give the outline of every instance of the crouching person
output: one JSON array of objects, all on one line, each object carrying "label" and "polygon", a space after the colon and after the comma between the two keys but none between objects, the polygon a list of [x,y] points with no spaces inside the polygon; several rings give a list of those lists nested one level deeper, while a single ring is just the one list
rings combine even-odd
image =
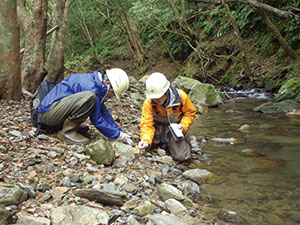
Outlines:
[{"label": "crouching person", "polygon": [[[170,83],[162,73],[153,73],[148,78],[146,82],[146,96],[147,98],[144,102],[142,109],[142,113],[140,127],[140,141],[138,145],[139,149],[142,150],[151,149],[159,147],[170,152],[174,159],[181,162],[191,158],[191,146],[186,136],[186,134],[195,117],[196,110],[189,97],[184,91],[177,89],[173,86]],[[172,136],[169,126],[171,123],[175,123],[177,129],[181,130],[185,136],[179,140]]]},{"label": "crouching person", "polygon": [[42,101],[39,107],[39,111],[43,123],[49,126],[57,126],[62,125],[63,129],[58,132],[57,136],[61,139],[69,143],[78,144],[85,144],[89,143],[89,139],[78,132],[81,124],[89,117],[93,125],[105,136],[112,139],[116,139],[128,144],[132,144],[132,140],[128,134],[122,132],[121,128],[116,123],[109,112],[104,103],[105,99],[115,96],[118,98],[129,88],[129,80],[125,71],[118,68],[114,68],[104,71],[96,71],[91,73],[77,74],[73,74],[63,80],[54,87],[45,97]]}]

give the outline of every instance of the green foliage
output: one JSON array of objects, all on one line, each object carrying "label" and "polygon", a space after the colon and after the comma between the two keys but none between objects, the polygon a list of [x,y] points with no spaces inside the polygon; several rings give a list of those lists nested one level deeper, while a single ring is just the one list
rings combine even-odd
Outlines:
[{"label": "green foliage", "polygon": [[226,71],[225,75],[221,77],[220,83],[227,84],[233,86],[237,84],[238,84],[238,80],[241,69],[241,56],[239,56],[235,61],[232,67]]}]

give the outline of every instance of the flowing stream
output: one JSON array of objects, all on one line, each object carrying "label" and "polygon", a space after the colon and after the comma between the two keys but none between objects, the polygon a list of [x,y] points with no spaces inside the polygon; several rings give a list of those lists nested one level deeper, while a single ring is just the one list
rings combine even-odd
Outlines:
[{"label": "flowing stream", "polygon": [[[201,146],[205,154],[208,155],[209,160],[200,167],[206,169],[216,174],[220,179],[215,183],[202,185],[204,193],[213,198],[205,206],[207,211],[211,210],[212,214],[217,212],[221,209],[231,210],[236,212],[250,224],[269,225],[289,225],[300,224],[300,117],[289,117],[282,114],[263,114],[252,111],[252,109],[266,101],[268,97],[262,93],[260,94],[249,92],[246,98],[237,97],[234,104],[225,104],[216,108],[210,108],[206,115],[196,119],[196,121],[191,128],[190,134],[200,137],[205,137],[208,142]],[[211,138],[233,138],[237,141],[229,143],[212,143]],[[250,157],[241,154],[241,150],[252,149],[261,155]],[[250,127],[247,132],[241,132],[238,128],[247,123]]]}]

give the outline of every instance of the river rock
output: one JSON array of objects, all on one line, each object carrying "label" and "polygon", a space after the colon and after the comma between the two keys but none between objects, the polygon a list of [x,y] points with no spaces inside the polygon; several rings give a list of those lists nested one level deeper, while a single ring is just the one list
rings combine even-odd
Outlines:
[{"label": "river rock", "polygon": [[91,156],[91,158],[99,164],[110,165],[112,164],[115,158],[115,148],[113,147],[114,141],[112,141],[104,139],[101,139],[97,141],[90,144],[86,146],[86,153]]},{"label": "river rock", "polygon": [[135,218],[133,215],[130,215],[127,219],[126,223],[127,222],[126,224],[129,225],[141,225]]},{"label": "river rock", "polygon": [[99,209],[89,207],[81,205],[70,205],[68,206],[62,206],[54,208],[51,212],[51,219],[52,225],[72,225],[77,224],[75,225],[97,224],[107,224],[109,218],[108,214],[104,211]]},{"label": "river rock", "polygon": [[165,201],[166,206],[169,211],[170,211],[172,215],[175,215],[181,218],[185,217],[188,212],[188,211],[185,207],[184,205],[183,205],[178,201],[174,199],[167,199],[169,200]]},{"label": "river rock", "polygon": [[78,197],[80,197],[88,199],[92,201],[96,201],[106,205],[113,205],[122,206],[126,196],[126,193],[115,191],[110,191],[95,189],[80,189],[74,194]]},{"label": "river rock", "polygon": [[176,86],[177,87],[183,89],[189,96],[194,104],[202,103],[208,106],[214,106],[219,105],[223,103],[223,101],[220,95],[216,91],[214,86],[210,84],[201,83],[200,81],[190,78],[181,76],[177,76],[174,82],[173,82]]},{"label": "river rock", "polygon": [[259,153],[256,151],[252,149],[245,149],[241,151],[241,155],[247,157],[257,157],[266,156],[263,154]]},{"label": "river rock", "polygon": [[4,208],[4,207],[0,205],[0,224],[3,225],[7,225],[13,223],[13,218],[11,212],[10,212]]},{"label": "river rock", "polygon": [[219,211],[218,216],[221,219],[227,222],[231,222],[236,224],[240,224],[240,218],[239,214],[233,211],[228,210],[224,209],[223,209]]},{"label": "river rock", "polygon": [[160,185],[159,185],[157,189],[158,195],[161,199],[165,201],[171,198],[181,201],[182,201],[186,198],[185,197],[180,190],[179,190],[175,187],[171,185],[164,183]]},{"label": "river rock", "polygon": [[12,188],[0,187],[0,204],[7,206],[8,205],[17,205],[27,200],[28,196],[28,193],[22,189],[18,187]]},{"label": "river rock", "polygon": [[285,101],[277,102],[267,102],[254,108],[253,110],[257,112],[268,113],[285,113],[290,112],[296,110],[300,108],[300,104],[292,100],[283,100]]},{"label": "river rock", "polygon": [[154,214],[156,215],[152,215],[148,216],[149,221],[148,221],[146,225],[180,225],[190,225],[184,221],[180,218],[176,216],[167,214],[163,215],[159,214]]},{"label": "river rock", "polygon": [[214,176],[214,174],[206,170],[202,169],[190,169],[192,170],[188,170],[183,173],[183,176],[187,179],[197,182],[199,184],[204,183],[211,180]]},{"label": "river rock", "polygon": [[155,205],[149,202],[145,202],[145,203],[138,206],[133,210],[134,213],[140,216],[145,216],[153,213],[156,207]]},{"label": "river rock", "polygon": [[50,220],[44,217],[37,217],[29,215],[23,215],[22,213],[18,213],[18,219],[16,224],[19,225],[50,225]]},{"label": "river rock", "polygon": [[288,99],[292,99],[298,101],[300,101],[300,79],[296,77],[293,77],[285,82],[281,87],[278,92],[275,96],[274,100],[279,102],[280,101]]}]

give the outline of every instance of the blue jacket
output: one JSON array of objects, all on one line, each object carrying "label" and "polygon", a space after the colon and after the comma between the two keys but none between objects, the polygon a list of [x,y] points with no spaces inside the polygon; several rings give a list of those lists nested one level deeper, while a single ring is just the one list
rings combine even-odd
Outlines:
[{"label": "blue jacket", "polygon": [[106,94],[107,88],[98,77],[98,71],[90,73],[78,74],[73,74],[63,80],[54,87],[45,97],[42,101],[39,107],[39,112],[47,112],[52,104],[57,101],[63,98],[76,93],[84,91],[92,91],[96,96],[96,102],[94,107],[90,114],[90,119],[93,125],[105,136],[109,138],[116,139],[120,136],[121,128],[119,128],[104,104],[100,105],[101,101]]}]

